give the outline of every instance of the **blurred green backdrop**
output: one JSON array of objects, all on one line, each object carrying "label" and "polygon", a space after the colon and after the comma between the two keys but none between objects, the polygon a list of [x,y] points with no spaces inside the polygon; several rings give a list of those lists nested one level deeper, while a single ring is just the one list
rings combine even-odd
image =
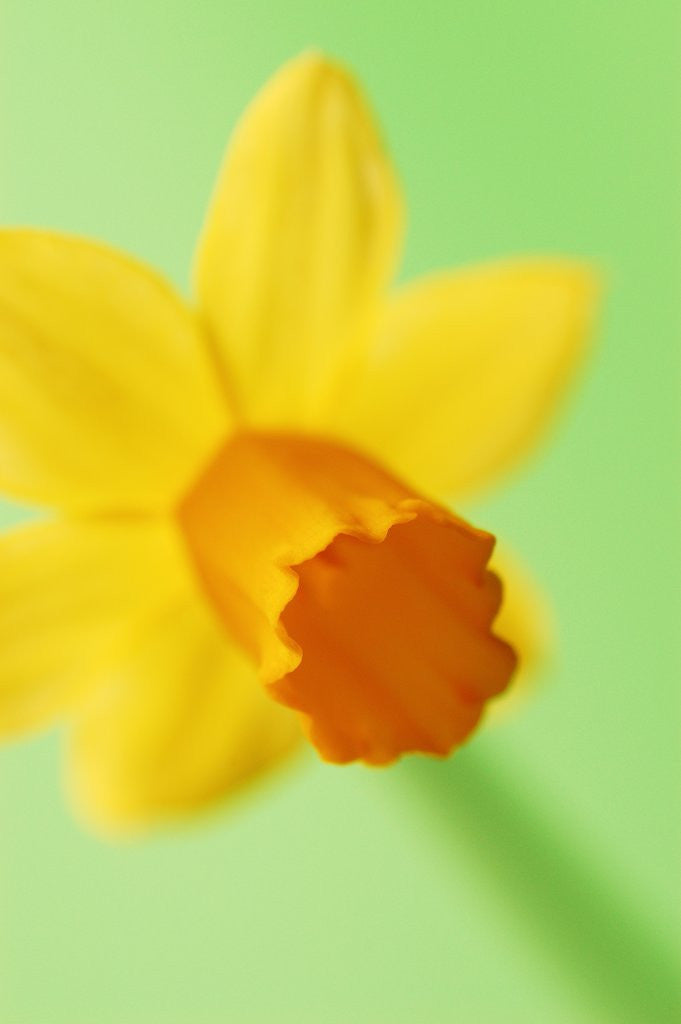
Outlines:
[{"label": "blurred green backdrop", "polygon": [[[255,795],[209,820],[133,845],[105,846],[78,830],[58,795],[58,737],[42,737],[2,752],[0,782],[1,956],[0,1020],[8,1024],[536,1024],[672,1021],[665,1002],[627,996],[645,945],[672,948],[678,848],[678,646],[679,493],[672,474],[678,382],[679,190],[678,3],[661,0],[573,0],[569,3],[415,0],[248,0],[111,0],[2,0],[0,80],[2,111],[1,220],[82,232],[130,249],[185,285],[192,246],[227,134],[246,101],[281,61],[314,44],[350,63],[373,99],[404,182],[411,215],[403,274],[518,252],[563,252],[595,259],[606,273],[608,298],[596,352],[554,435],[532,464],[469,512],[520,551],[553,598],[560,627],[560,650],[532,700],[513,717],[481,734],[449,764],[407,762],[389,772],[324,767],[311,757]],[[0,512],[7,525],[22,513],[4,504]]]}]

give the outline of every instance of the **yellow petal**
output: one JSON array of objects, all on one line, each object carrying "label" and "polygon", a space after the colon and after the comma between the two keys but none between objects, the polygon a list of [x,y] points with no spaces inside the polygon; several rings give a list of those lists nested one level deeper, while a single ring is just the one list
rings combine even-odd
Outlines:
[{"label": "yellow petal", "polygon": [[277,700],[302,712],[311,740],[326,760],[341,762],[357,759],[383,764],[412,749],[444,755],[463,740],[477,723],[485,703],[506,687],[516,662],[512,651],[489,629],[501,597],[498,579],[485,569],[494,539],[414,494],[369,461],[344,448],[311,438],[276,435],[241,435],[230,441],[199,481],[181,511],[181,522],[207,594],[259,668],[261,680]]},{"label": "yellow petal", "polygon": [[126,830],[194,809],[226,795],[280,761],[301,741],[301,730],[296,716],[267,697],[259,684],[253,666],[240,649],[232,645],[201,597],[189,589],[140,635],[124,661],[104,679],[82,711],[70,736],[68,782],[76,807],[93,826],[108,833]]},{"label": "yellow petal", "polygon": [[144,623],[183,585],[187,572],[175,531],[161,522],[138,520],[105,522],[54,521],[25,526],[0,535],[0,735],[7,736],[46,725],[56,717],[67,714],[93,685],[99,672],[118,658]]},{"label": "yellow petal", "polygon": [[500,720],[512,712],[530,696],[538,676],[550,657],[555,644],[555,628],[550,602],[528,570],[512,553],[502,547],[496,547],[490,562],[490,567],[503,582],[503,601],[494,625],[495,631],[513,646],[519,658],[518,669],[513,685],[489,706],[487,721]]},{"label": "yellow petal", "polygon": [[315,422],[334,388],[339,388],[363,351],[377,311],[377,300],[393,269],[401,221],[401,205],[399,191],[372,118],[359,89],[343,69],[315,54],[306,54],[284,66],[253,101],[236,130],[225,159],[198,250],[196,284],[201,306],[241,412],[251,424],[291,427]]},{"label": "yellow petal", "polygon": [[181,492],[225,431],[225,414],[195,320],[168,285],[145,268],[108,248],[79,239],[29,230],[0,231],[0,490],[19,499],[74,509],[159,507],[166,505]]},{"label": "yellow petal", "polygon": [[594,279],[585,268],[571,263],[518,261],[430,277],[406,287],[393,298],[385,314],[369,367],[354,395],[336,415],[336,432],[366,449],[428,493],[452,496],[479,486],[524,454],[544,428],[582,356],[594,299]]}]

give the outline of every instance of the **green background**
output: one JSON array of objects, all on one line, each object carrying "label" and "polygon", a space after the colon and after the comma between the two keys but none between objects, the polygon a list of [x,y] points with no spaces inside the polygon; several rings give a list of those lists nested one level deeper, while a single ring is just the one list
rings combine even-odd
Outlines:
[{"label": "green background", "polygon": [[[678,4],[627,0],[406,2],[154,0],[1,0],[1,221],[51,226],[106,239],[156,264],[184,287],[194,240],[227,134],[248,98],[283,60],[314,44],[354,67],[373,100],[404,182],[410,213],[403,277],[437,267],[521,252],[567,253],[596,260],[608,284],[596,351],[552,435],[527,466],[465,511],[516,547],[552,597],[560,629],[559,650],[533,699],[446,764],[413,760],[385,772],[324,767],[311,755],[268,787],[214,818],[132,845],[106,846],[78,829],[60,798],[57,736],[45,736],[5,749],[0,760],[0,1020],[5,1024],[556,1024],[672,1022],[664,961],[675,940],[674,900],[678,901],[678,655],[679,495],[671,469],[677,452],[679,191]],[[0,511],[6,524],[22,514],[5,504]]]}]

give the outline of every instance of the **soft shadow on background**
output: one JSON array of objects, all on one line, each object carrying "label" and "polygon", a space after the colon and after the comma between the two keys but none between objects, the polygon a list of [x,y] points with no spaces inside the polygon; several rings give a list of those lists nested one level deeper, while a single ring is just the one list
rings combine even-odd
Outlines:
[{"label": "soft shadow on background", "polygon": [[617,877],[603,850],[594,845],[565,811],[539,790],[519,785],[511,764],[501,765],[467,750],[446,764],[424,759],[400,766],[395,777],[411,783],[422,814],[425,794],[426,818],[448,850],[452,844],[467,853],[472,867],[505,909],[526,927],[527,940],[535,943],[539,961],[546,960],[546,970],[571,979],[577,994],[608,1020],[631,1024],[675,1021],[681,1013],[681,987],[675,946],[665,941],[630,878]]},{"label": "soft shadow on background", "polygon": [[[0,9],[2,125],[0,218],[98,236],[142,256],[184,285],[195,235],[230,126],[251,95],[283,60],[314,44],[353,66],[374,103],[405,185],[410,214],[404,277],[447,265],[524,252],[566,253],[594,260],[606,274],[607,300],[596,350],[554,433],[531,464],[469,513],[518,550],[555,601],[560,650],[524,706],[482,734],[451,763],[407,762],[391,773],[327,768],[310,756],[231,811],[135,845],[105,846],[78,829],[60,799],[57,774],[58,736],[41,737],[2,752],[0,775],[0,957],[0,1019],[11,1024],[268,1024],[540,1024],[672,1023],[670,961],[677,941],[679,804],[678,655],[670,640],[678,631],[679,490],[672,476],[678,379],[679,188],[678,4],[669,2],[487,3],[330,2],[118,0],[103,6],[80,0],[4,0]],[[22,513],[2,505],[6,525]]]}]

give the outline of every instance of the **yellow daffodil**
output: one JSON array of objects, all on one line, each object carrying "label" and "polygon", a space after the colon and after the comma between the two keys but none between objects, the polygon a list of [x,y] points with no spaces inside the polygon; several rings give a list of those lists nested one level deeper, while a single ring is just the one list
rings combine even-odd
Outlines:
[{"label": "yellow daffodil", "polygon": [[[516,261],[434,276],[389,294],[403,219],[399,188],[364,100],[347,73],[318,55],[305,55],[285,66],[255,99],[233,136],[199,243],[195,271],[196,307],[189,305],[155,273],[107,247],[75,238],[25,228],[0,232],[0,491],[54,511],[42,521],[9,531],[0,538],[0,726],[7,737],[69,717],[68,778],[77,803],[91,820],[108,828],[125,827],[195,808],[227,793],[286,755],[305,733],[327,761],[385,763],[410,750],[446,754],[473,730],[487,701],[506,687],[515,665],[514,650],[490,631],[502,597],[498,577],[486,568],[494,541],[437,504],[486,479],[521,451],[541,424],[580,349],[592,291],[587,273],[569,262]],[[524,627],[511,601],[508,621]]]}]

